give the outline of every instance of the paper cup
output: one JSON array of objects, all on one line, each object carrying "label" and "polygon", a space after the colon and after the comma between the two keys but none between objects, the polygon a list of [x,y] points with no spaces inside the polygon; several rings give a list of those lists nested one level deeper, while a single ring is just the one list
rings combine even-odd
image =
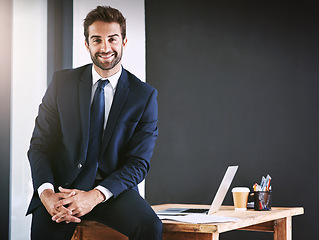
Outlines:
[{"label": "paper cup", "polygon": [[236,212],[237,211],[246,211],[247,209],[247,205],[249,193],[250,192],[249,188],[245,187],[236,187],[232,189],[233,199]]}]

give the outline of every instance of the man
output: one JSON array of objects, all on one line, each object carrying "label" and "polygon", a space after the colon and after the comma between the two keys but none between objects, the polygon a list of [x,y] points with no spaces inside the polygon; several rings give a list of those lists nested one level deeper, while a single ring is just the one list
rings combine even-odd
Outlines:
[{"label": "man", "polygon": [[34,193],[27,214],[32,213],[31,239],[35,240],[52,239],[71,239],[77,224],[83,219],[91,219],[105,224],[129,237],[129,239],[162,239],[162,224],[152,209],[138,193],[137,186],[145,177],[150,167],[150,161],[157,136],[157,91],[147,84],[142,82],[129,72],[122,68],[121,61],[123,50],[127,44],[125,19],[119,11],[110,7],[99,6],[87,15],[84,22],[85,45],[91,56],[93,63],[75,69],[56,72],[40,106],[28,154],[30,163],[34,188]]}]

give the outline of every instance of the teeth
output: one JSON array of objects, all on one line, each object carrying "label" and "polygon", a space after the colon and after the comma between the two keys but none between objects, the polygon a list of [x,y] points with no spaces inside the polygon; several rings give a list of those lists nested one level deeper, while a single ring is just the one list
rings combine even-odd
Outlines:
[{"label": "teeth", "polygon": [[113,54],[102,55],[98,55],[102,58],[109,58],[113,56],[115,54],[111,53]]}]

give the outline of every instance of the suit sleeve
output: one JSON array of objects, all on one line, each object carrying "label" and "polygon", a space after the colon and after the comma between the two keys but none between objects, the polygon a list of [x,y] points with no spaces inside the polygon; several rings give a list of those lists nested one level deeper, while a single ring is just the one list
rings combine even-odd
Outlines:
[{"label": "suit sleeve", "polygon": [[60,131],[57,107],[56,102],[57,82],[54,77],[46,92],[39,107],[38,115],[35,122],[35,126],[31,140],[30,147],[28,152],[28,156],[31,168],[32,177],[34,190],[36,190],[44,183],[50,183],[54,185],[54,179],[52,169],[53,168],[52,163],[51,157],[53,153],[53,146],[55,146]]},{"label": "suit sleeve", "polygon": [[121,193],[126,190],[135,187],[139,183],[145,178],[150,167],[150,160],[153,154],[153,150],[158,136],[158,130],[157,126],[158,116],[157,91],[154,89],[149,98],[142,116],[140,120],[137,125],[126,152],[125,159],[126,159],[125,164],[121,168],[114,172],[103,181],[99,184],[105,187],[112,192],[115,198]]}]

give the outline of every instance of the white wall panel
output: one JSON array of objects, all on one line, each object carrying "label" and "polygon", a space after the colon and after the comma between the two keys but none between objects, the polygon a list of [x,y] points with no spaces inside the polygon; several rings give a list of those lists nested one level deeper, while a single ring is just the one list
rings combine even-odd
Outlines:
[{"label": "white wall panel", "polygon": [[30,238],[30,230],[31,216],[25,217],[26,211],[33,192],[29,163],[27,157],[27,152],[39,105],[46,88],[46,69],[47,57],[46,53],[47,37],[47,2],[44,0],[13,0],[13,25],[12,76],[11,135],[11,217],[11,240],[25,240]]}]

